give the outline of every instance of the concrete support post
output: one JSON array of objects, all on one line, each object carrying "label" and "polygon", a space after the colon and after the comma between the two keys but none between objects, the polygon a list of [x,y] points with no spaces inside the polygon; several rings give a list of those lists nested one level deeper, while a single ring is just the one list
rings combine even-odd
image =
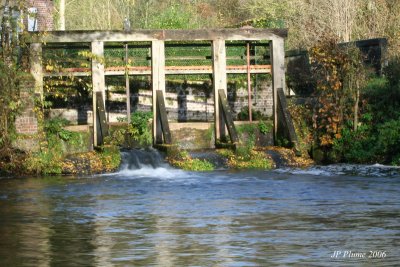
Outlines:
[{"label": "concrete support post", "polygon": [[40,94],[41,98],[43,98],[43,76],[42,55],[42,44],[40,43],[34,43],[30,44],[30,71],[35,81],[35,94]]},{"label": "concrete support post", "polygon": [[103,101],[105,101],[105,77],[104,54],[104,42],[95,41],[91,43],[91,50],[92,56],[91,60],[92,70],[92,77],[93,95],[92,93],[93,101],[93,120],[94,146],[98,145],[97,137],[99,129],[99,125],[98,120],[96,106],[96,92],[102,92],[103,96]]},{"label": "concrete support post", "polygon": [[160,40],[155,40],[157,41],[152,41],[151,55],[152,67],[152,98],[153,120],[153,144],[162,143],[162,131],[160,122],[157,120],[158,116],[157,111],[157,102],[156,104],[157,99],[156,94],[157,96],[157,90],[163,91],[163,95],[165,95],[165,50],[164,41]]},{"label": "concrete support post", "polygon": [[270,47],[272,63],[271,61],[272,69],[273,95],[273,113],[274,127],[273,131],[274,135],[274,144],[277,140],[278,126],[278,88],[282,88],[285,92],[285,65],[284,58],[285,60],[284,42],[284,38],[274,38],[271,42],[271,49]]},{"label": "concrete support post", "polygon": [[226,55],[225,40],[221,39],[217,39],[213,41],[212,46],[213,73],[213,83],[214,105],[214,114],[215,118],[214,122],[215,126],[215,141],[220,140],[225,137],[225,124],[223,118],[220,113],[219,104],[219,97],[218,90],[222,89],[227,96],[227,85],[226,62]]}]

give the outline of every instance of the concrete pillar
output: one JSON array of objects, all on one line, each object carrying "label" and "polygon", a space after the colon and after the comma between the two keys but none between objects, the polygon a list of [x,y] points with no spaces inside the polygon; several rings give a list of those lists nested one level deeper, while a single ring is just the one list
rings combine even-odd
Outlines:
[{"label": "concrete pillar", "polygon": [[43,76],[42,55],[42,44],[40,43],[32,43],[29,50],[30,56],[29,54],[30,60],[29,58],[30,64],[30,71],[35,81],[35,88],[34,92],[42,97],[43,97]]},{"label": "concrete pillar", "polygon": [[270,48],[271,54],[272,75],[273,93],[273,111],[274,129],[273,134],[274,132],[274,143],[277,139],[278,125],[278,88],[282,88],[285,92],[285,63],[284,38],[276,38],[272,39],[271,44],[271,50]]},{"label": "concrete pillar", "polygon": [[227,85],[226,62],[226,55],[225,40],[221,39],[217,39],[213,41],[212,46],[213,71],[213,79],[214,109],[214,113],[215,121],[214,119],[215,129],[215,140],[221,140],[221,137],[225,137],[225,124],[223,120],[223,116],[220,116],[219,107],[219,99],[218,90],[222,89],[225,91],[225,95],[227,95]]},{"label": "concrete pillar", "polygon": [[98,146],[97,135],[99,128],[97,115],[96,108],[96,92],[102,92],[103,96],[103,101],[105,101],[105,78],[104,55],[104,42],[95,41],[91,43],[91,50],[92,56],[91,60],[92,70],[92,81],[93,91],[92,95],[93,99],[93,122],[94,142],[94,146]]},{"label": "concrete pillar", "polygon": [[156,94],[157,90],[161,90],[164,94],[165,97],[165,48],[164,41],[160,40],[155,40],[157,41],[152,41],[151,57],[152,63],[152,98],[153,120],[153,144],[162,143],[162,132],[161,125],[157,118]]}]

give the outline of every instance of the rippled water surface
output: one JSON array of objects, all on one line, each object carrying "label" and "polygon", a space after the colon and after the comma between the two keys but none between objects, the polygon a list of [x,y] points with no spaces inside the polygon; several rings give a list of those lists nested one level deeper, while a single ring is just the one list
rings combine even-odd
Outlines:
[{"label": "rippled water surface", "polygon": [[[0,179],[0,266],[285,266],[290,265],[299,266],[398,266],[400,258],[400,178],[398,170],[377,166],[364,167],[347,165],[331,167],[316,167],[307,171],[301,170],[255,171],[245,172],[220,171],[204,173],[193,173],[170,169],[162,165],[153,166],[149,165],[136,170],[127,168],[116,174],[90,177],[79,177]],[[371,251],[385,252],[385,257],[380,259],[359,258],[361,252],[369,255]],[[335,251],[341,252],[340,257],[331,257]],[[349,255],[343,256],[344,251],[353,251]]]}]

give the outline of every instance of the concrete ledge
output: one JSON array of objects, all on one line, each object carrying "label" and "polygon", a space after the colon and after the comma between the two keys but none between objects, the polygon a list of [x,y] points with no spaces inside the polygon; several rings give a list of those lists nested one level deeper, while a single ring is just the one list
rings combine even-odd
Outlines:
[{"label": "concrete ledge", "polygon": [[76,132],[89,132],[90,130],[90,126],[88,125],[71,125],[69,126],[65,126],[64,129],[69,131]]},{"label": "concrete ledge", "polygon": [[214,124],[210,122],[169,122],[170,129],[171,131],[183,129],[185,128],[203,130],[207,130]]}]

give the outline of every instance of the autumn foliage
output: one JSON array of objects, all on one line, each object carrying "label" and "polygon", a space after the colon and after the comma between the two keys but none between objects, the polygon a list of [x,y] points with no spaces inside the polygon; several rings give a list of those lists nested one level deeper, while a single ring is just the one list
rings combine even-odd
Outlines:
[{"label": "autumn foliage", "polygon": [[358,116],[358,108],[355,108],[355,102],[358,106],[358,100],[361,81],[357,80],[365,78],[357,74],[364,72],[362,63],[358,55],[354,55],[355,51],[348,47],[339,46],[334,39],[329,39],[320,43],[310,50],[310,58],[312,66],[312,71],[316,85],[315,97],[316,103],[314,106],[313,117],[314,139],[318,146],[324,148],[330,148],[333,144],[334,140],[341,137],[342,130],[346,122],[355,120]]}]

